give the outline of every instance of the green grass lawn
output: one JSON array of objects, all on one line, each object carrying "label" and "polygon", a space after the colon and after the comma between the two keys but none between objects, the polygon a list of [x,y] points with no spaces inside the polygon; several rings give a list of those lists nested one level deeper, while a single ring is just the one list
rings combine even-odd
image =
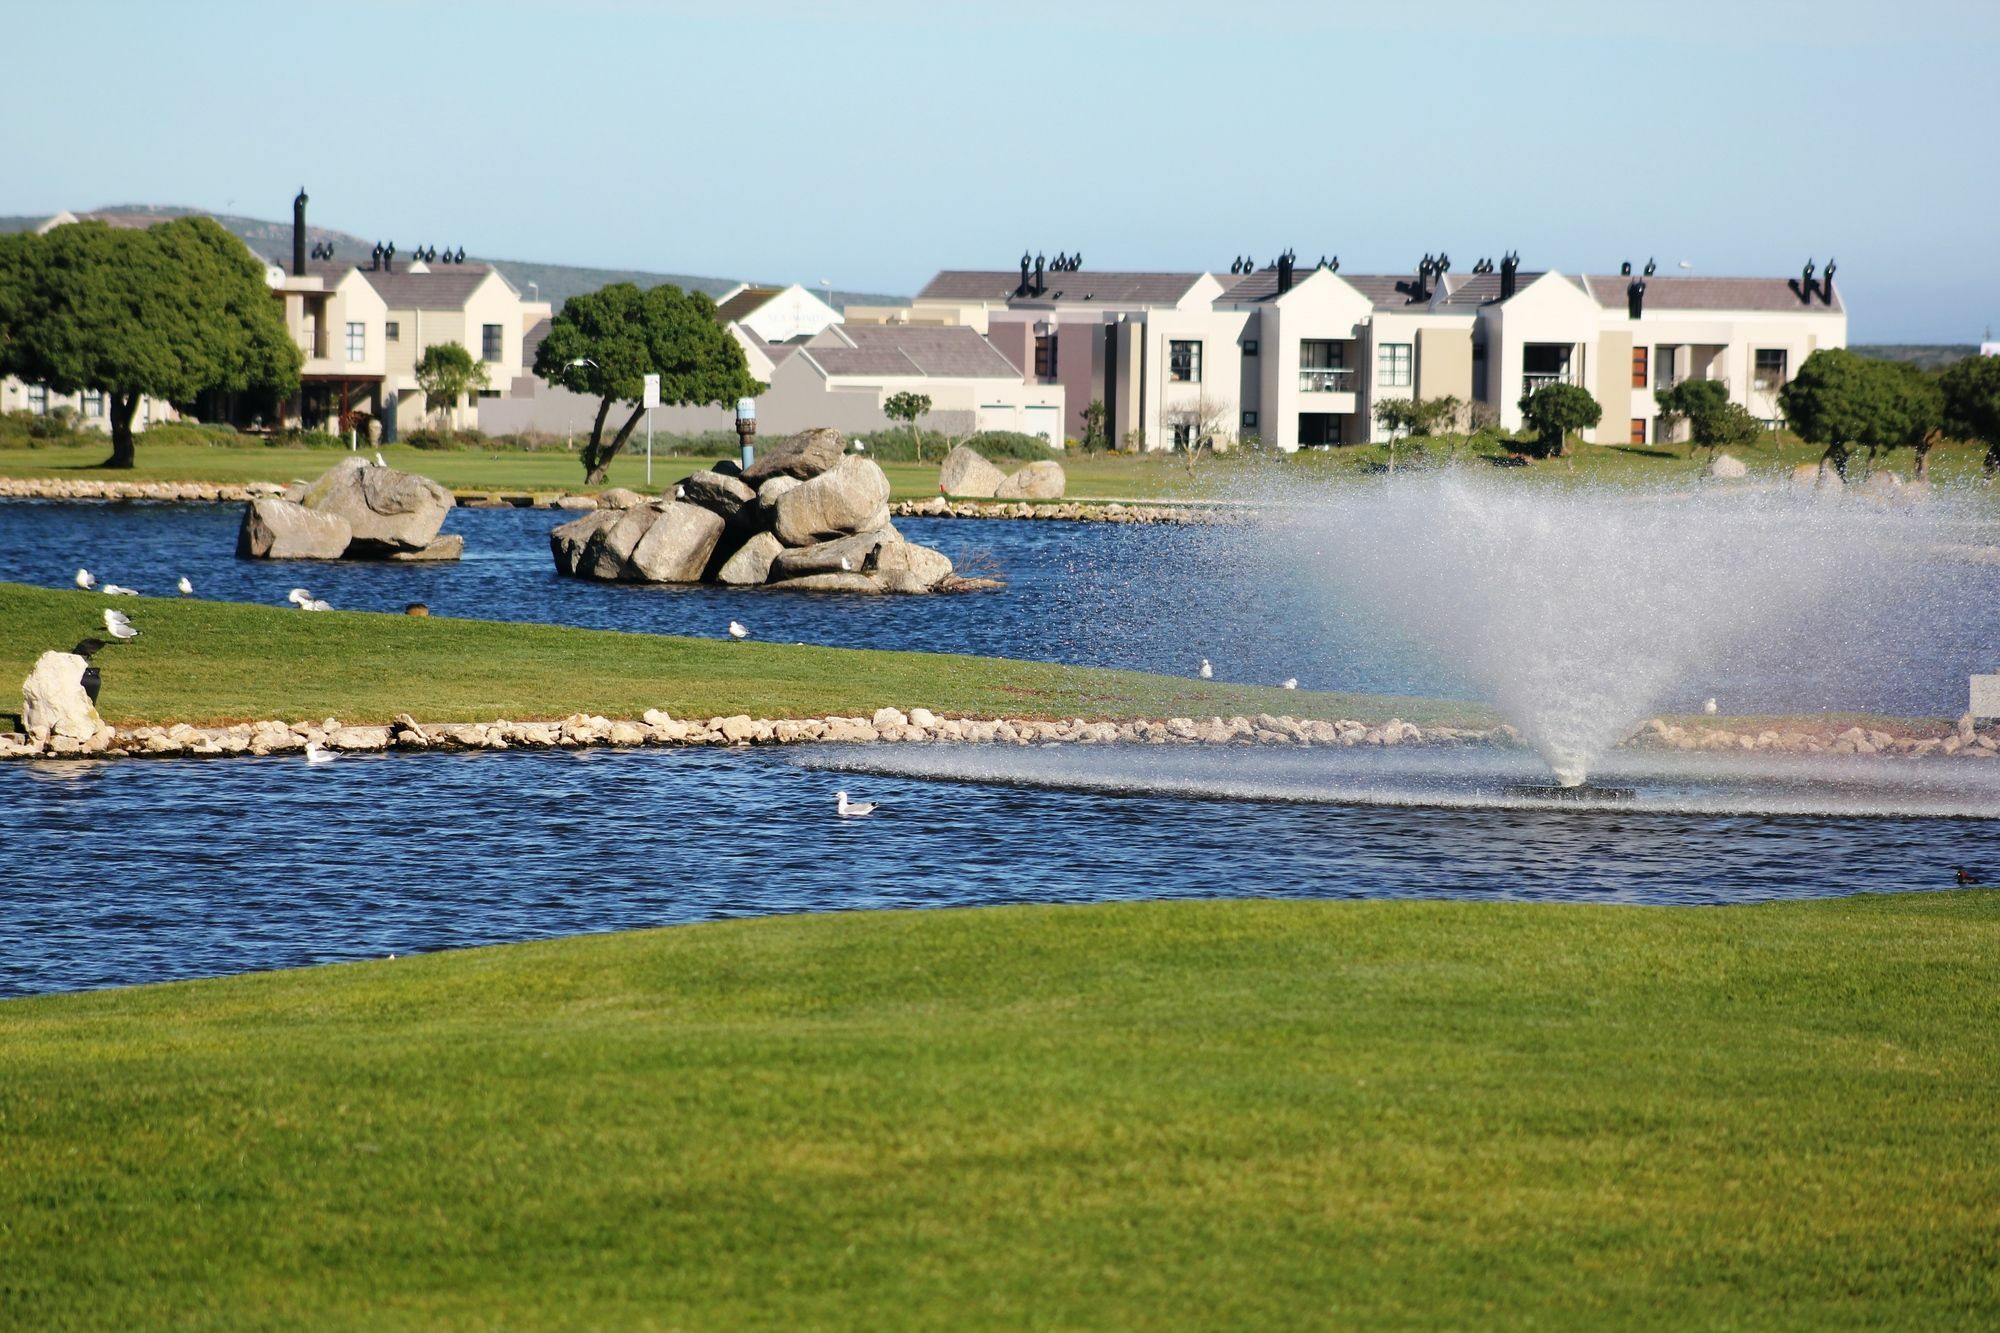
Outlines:
[{"label": "green grass lawn", "polygon": [[13,1327],[905,1327],[1990,1328],[2000,1321],[2000,895],[1984,890],[1704,910],[1483,903],[1177,903],[818,916],[726,923],[0,1004],[0,1323]]},{"label": "green grass lawn", "polygon": [[[1357,446],[1276,456],[1230,455],[1204,461],[1191,473],[1178,457],[1162,454],[1072,456],[1064,459],[1070,499],[1140,499],[1199,500],[1236,494],[1253,481],[1274,487],[1372,476],[1389,460],[1386,446]],[[140,437],[135,470],[98,469],[108,449],[103,443],[0,446],[0,477],[231,482],[308,480],[331,466],[346,451],[243,444],[226,446],[192,443],[150,444]],[[382,451],[392,466],[421,473],[457,490],[555,494],[582,490],[583,469],[571,453],[494,449],[424,450],[393,444]],[[1493,473],[1526,485],[1599,480],[1613,485],[1688,481],[1700,474],[1706,458],[1690,459],[1684,446],[1580,446],[1571,457]],[[896,499],[926,498],[938,492],[936,463],[885,463]],[[1982,449],[1942,445],[1933,453],[1933,473],[1940,482],[1967,482],[1980,476]],[[1819,458],[1817,449],[1781,443],[1734,451],[1756,471],[1774,471]],[[656,457],[653,490],[660,490],[716,456]],[[610,484],[644,490],[644,456],[627,453],[612,463]],[[1909,474],[1910,454],[1902,450],[1881,464]],[[1019,465],[1003,460],[1004,471]]]},{"label": "green grass lawn", "polygon": [[[107,647],[97,660],[105,676],[99,710],[113,726],[168,722],[207,724],[268,718],[383,723],[404,711],[423,721],[538,720],[584,712],[631,718],[655,707],[685,719],[747,714],[766,718],[868,714],[885,704],[976,716],[1118,718],[1276,713],[1313,718],[1402,719],[1421,725],[1489,720],[1485,709],[1451,701],[1299,691],[1000,659],[710,640],[508,623],[351,612],[303,613],[287,608],[164,598],[119,598],[0,582],[0,682],[23,680],[39,653],[99,635],[103,607],[116,604],[142,629],[139,639]],[[17,706],[0,699],[0,717]]]}]

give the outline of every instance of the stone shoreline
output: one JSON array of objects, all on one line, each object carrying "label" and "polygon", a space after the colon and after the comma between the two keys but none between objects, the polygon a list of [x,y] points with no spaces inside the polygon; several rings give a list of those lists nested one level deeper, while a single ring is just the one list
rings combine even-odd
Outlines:
[{"label": "stone shoreline", "polygon": [[[868,716],[760,720],[744,715],[686,721],[652,709],[637,720],[578,713],[557,721],[420,724],[405,713],[387,725],[349,725],[330,717],[316,722],[261,721],[216,728],[175,725],[104,729],[86,741],[58,735],[42,746],[21,735],[0,733],[0,759],[263,755],[301,752],[311,741],[339,752],[540,748],[739,746],[866,743],[1215,745],[1333,747],[1412,745],[1520,745],[1520,734],[1512,727],[1421,727],[1396,719],[1380,722],[1304,720],[1270,715],[1113,721],[942,717],[927,709],[885,707]],[[1649,721],[1627,739],[1625,747],[1661,750],[2000,759],[2000,724],[1979,732],[1969,715],[1933,733],[1862,728],[1767,728],[1752,732]]]}]

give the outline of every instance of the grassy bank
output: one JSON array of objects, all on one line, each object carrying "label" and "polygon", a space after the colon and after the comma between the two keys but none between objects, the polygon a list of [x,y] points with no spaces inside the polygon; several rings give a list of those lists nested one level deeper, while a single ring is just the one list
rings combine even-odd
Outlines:
[{"label": "grassy bank", "polygon": [[1992,1327],[2000,1299],[2000,894],[1973,891],[1708,910],[1448,903],[1148,904],[769,919],[0,1004],[0,1324],[50,1326],[657,1327]]},{"label": "grassy bank", "polygon": [[[1395,716],[1420,725],[1485,720],[1484,710],[1450,701],[1298,691],[999,659],[709,640],[494,622],[350,612],[303,613],[287,608],[175,599],[115,599],[141,629],[141,638],[105,649],[100,711],[111,724],[338,718],[347,723],[381,723],[404,711],[424,721],[535,720],[586,712],[630,718],[656,707],[680,717],[749,715],[768,718],[865,714],[887,704],[978,716],[1123,718],[1283,713],[1298,717],[1382,720]],[[102,596],[0,583],[0,681],[21,681],[40,653],[101,632]]]},{"label": "grassy bank", "polygon": [[[1231,494],[1254,478],[1274,487],[1373,476],[1390,458],[1385,446],[1358,446],[1281,456],[1237,454],[1204,461],[1192,472],[1169,454],[1065,456],[1069,499],[1200,499]],[[194,443],[149,443],[141,437],[135,470],[98,469],[108,447],[101,442],[0,447],[0,477],[286,483],[318,475],[345,453],[341,450],[269,447],[253,442],[225,446]],[[392,466],[419,472],[459,491],[557,494],[582,490],[582,468],[569,452],[487,448],[439,451],[392,445],[382,451]],[[1689,458],[1685,447],[1581,445],[1571,457],[1493,472],[1521,485],[1597,481],[1613,484],[1660,484],[1699,477],[1706,460]],[[1733,451],[1756,472],[1775,472],[1819,457],[1819,451],[1776,436],[1770,443]],[[936,463],[892,462],[884,465],[896,499],[926,498],[938,492]],[[1934,451],[1931,470],[1942,484],[1978,478],[1983,450],[1947,444]],[[655,491],[716,458],[713,453],[681,458],[655,457]],[[644,490],[645,458],[628,454],[613,462],[610,484]],[[1910,452],[1900,450],[1880,463],[1908,475],[1912,469]],[[1462,452],[1461,459],[1483,468],[1486,455]],[[1398,459],[1408,464],[1409,445],[1398,448]]]}]

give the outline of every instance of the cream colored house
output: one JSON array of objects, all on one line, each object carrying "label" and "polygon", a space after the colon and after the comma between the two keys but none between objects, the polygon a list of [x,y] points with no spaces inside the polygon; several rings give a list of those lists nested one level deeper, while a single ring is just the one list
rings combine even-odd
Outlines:
[{"label": "cream colored house", "polygon": [[725,324],[737,324],[767,343],[786,343],[813,336],[842,321],[842,313],[798,283],[783,287],[739,285],[717,299],[718,318]]}]

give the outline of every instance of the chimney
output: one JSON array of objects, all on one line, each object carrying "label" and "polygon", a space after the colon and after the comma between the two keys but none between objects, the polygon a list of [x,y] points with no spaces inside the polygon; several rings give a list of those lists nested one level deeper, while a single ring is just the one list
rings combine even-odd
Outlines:
[{"label": "chimney", "polygon": [[1815,285],[1814,281],[1815,263],[1810,258],[1803,269],[1800,288],[1802,300],[1807,304],[1811,303]]},{"label": "chimney", "polygon": [[372,249],[370,267],[371,271],[377,271],[381,269],[384,256],[384,244],[378,240]]},{"label": "chimney", "polygon": [[1635,278],[1628,285],[1628,312],[1630,319],[1639,319],[1642,314],[1644,295],[1647,284],[1643,278]]},{"label": "chimney", "polygon": [[293,202],[292,270],[294,276],[303,276],[307,273],[306,252],[306,211],[308,197],[303,186]]},{"label": "chimney", "polygon": [[1519,262],[1518,254],[1511,251],[1503,256],[1500,265],[1500,299],[1504,301],[1512,297],[1516,291]]},{"label": "chimney", "polygon": [[1289,251],[1280,254],[1278,263],[1277,293],[1281,295],[1289,291],[1293,284],[1294,262]]},{"label": "chimney", "polygon": [[1015,291],[1015,297],[1024,297],[1032,291],[1030,276],[1031,257],[1025,250],[1019,261],[1020,273],[1020,280]]},{"label": "chimney", "polygon": [[1041,254],[1037,254],[1035,260],[1033,282],[1031,293],[1036,296],[1042,295],[1046,289],[1044,278],[1045,259]]},{"label": "chimney", "polygon": [[1824,270],[1821,281],[1822,300],[1830,306],[1833,297],[1833,282],[1836,269],[1835,259],[1830,258]]}]

